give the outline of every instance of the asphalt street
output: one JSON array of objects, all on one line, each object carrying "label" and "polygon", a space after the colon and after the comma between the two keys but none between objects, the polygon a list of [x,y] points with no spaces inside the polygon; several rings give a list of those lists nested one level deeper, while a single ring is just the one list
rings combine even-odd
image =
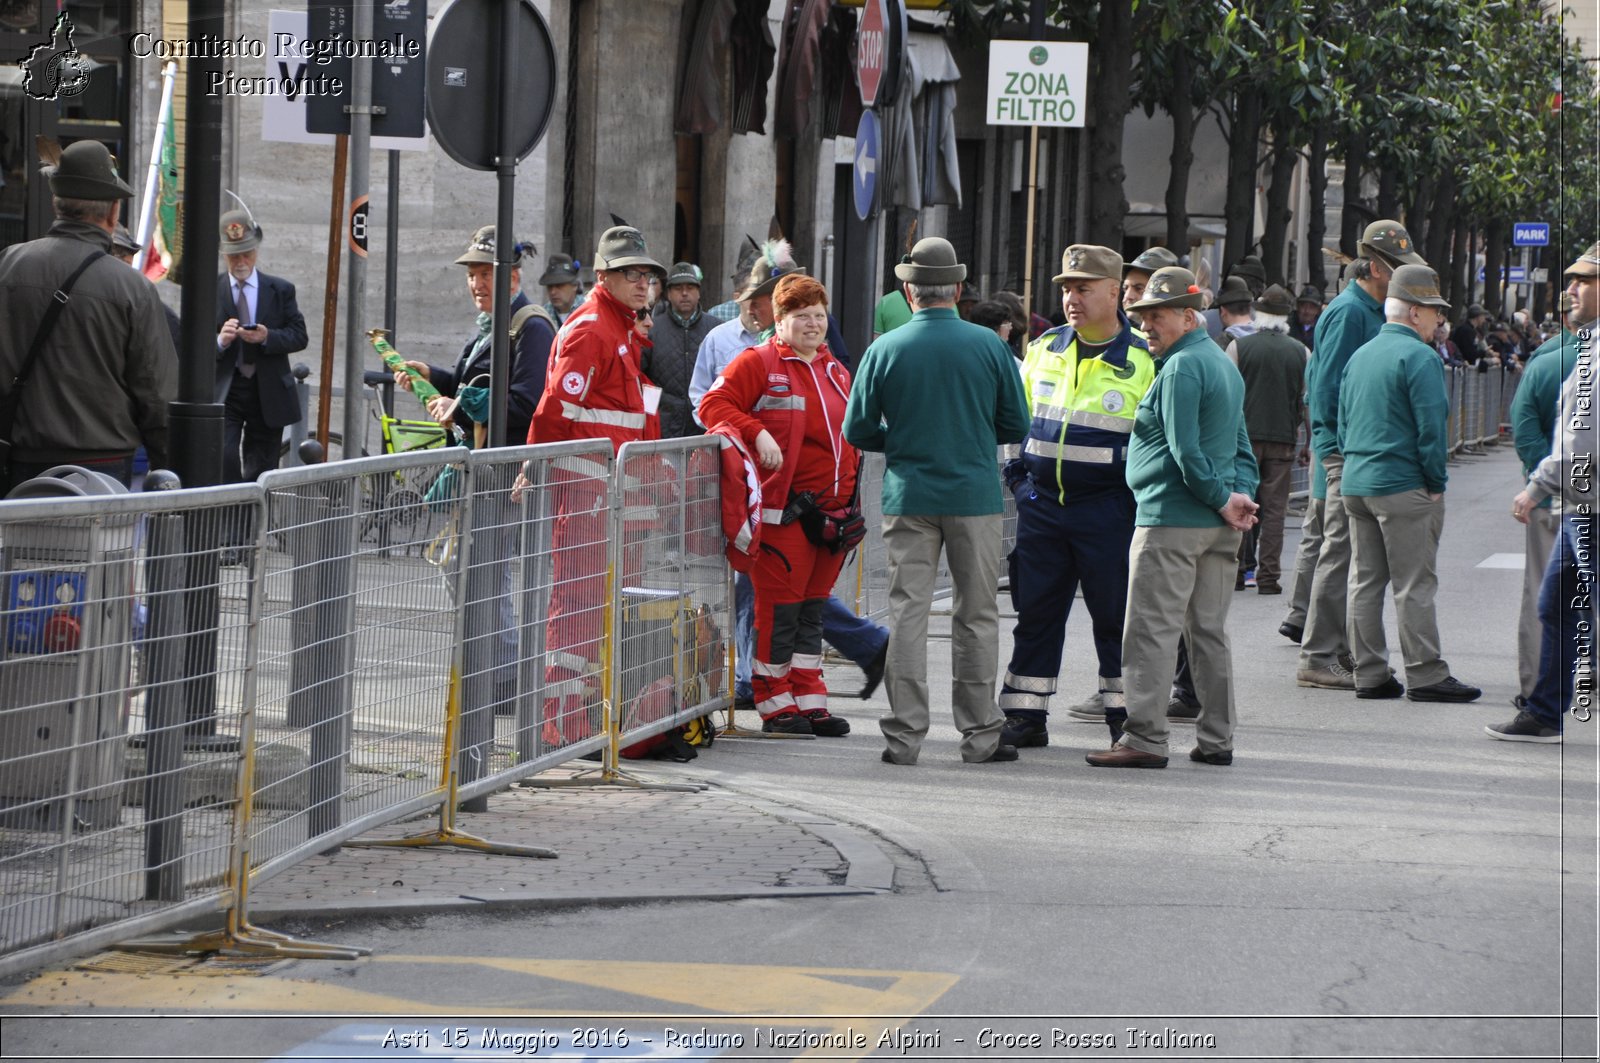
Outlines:
[{"label": "asphalt street", "polygon": [[[835,700],[853,735],[812,741],[722,741],[688,765],[648,764],[645,777],[710,784],[709,791],[515,791],[462,825],[484,834],[519,829],[564,851],[561,859],[504,869],[505,856],[348,849],[288,873],[261,889],[257,921],[275,931],[370,948],[370,957],[124,973],[62,967],[0,985],[0,1056],[9,1059],[567,1058],[782,1059],[1284,1058],[1595,1059],[1597,723],[1570,721],[1564,746],[1493,743],[1482,728],[1512,715],[1522,531],[1506,514],[1521,477],[1513,454],[1503,446],[1452,464],[1437,599],[1444,652],[1456,675],[1486,691],[1475,705],[1375,702],[1295,685],[1296,647],[1276,633],[1288,599],[1237,592],[1229,621],[1241,719],[1231,768],[1190,763],[1182,724],[1166,771],[1115,771],[1087,767],[1082,754],[1105,744],[1104,728],[1053,715],[1050,745],[1008,765],[962,765],[948,716],[949,620],[936,618],[929,646],[936,726],[915,768],[881,764],[875,722],[885,701]],[[1091,689],[1095,671],[1086,615],[1072,618],[1059,709]],[[855,690],[860,676],[845,664],[828,671],[836,689]],[[491,866],[504,903],[484,904]]]}]

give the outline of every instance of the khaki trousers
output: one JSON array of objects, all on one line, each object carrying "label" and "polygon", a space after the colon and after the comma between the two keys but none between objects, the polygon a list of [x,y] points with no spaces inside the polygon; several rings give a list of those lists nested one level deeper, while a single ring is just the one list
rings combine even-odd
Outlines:
[{"label": "khaki trousers", "polygon": [[1532,694],[1538,675],[1542,638],[1542,624],[1538,614],[1538,598],[1560,523],[1560,515],[1549,508],[1535,508],[1529,514],[1529,521],[1525,528],[1525,565],[1518,633],[1519,691],[1524,699]]},{"label": "khaki trousers", "polygon": [[1347,610],[1351,548],[1349,525],[1341,489],[1343,462],[1342,455],[1334,455],[1323,459],[1327,483],[1327,497],[1324,505],[1322,526],[1323,538],[1315,569],[1298,667],[1306,669],[1324,668],[1334,664],[1346,644]]},{"label": "khaki trousers", "polygon": [[1003,551],[1001,514],[974,516],[885,515],[882,526],[889,567],[890,629],[885,676],[890,713],[879,721],[891,759],[904,764],[915,763],[930,722],[927,671],[927,624],[941,550],[945,552],[954,585],[952,628],[952,703],[954,724],[962,733],[961,751],[964,761],[985,761],[997,747],[1004,720],[994,697],[998,664],[998,583]]},{"label": "khaki trousers", "polygon": [[1225,630],[1242,533],[1226,526],[1217,528],[1137,527],[1130,552],[1129,592],[1123,640],[1123,676],[1128,715],[1121,744],[1165,757],[1168,751],[1167,705],[1180,634],[1185,638],[1201,710],[1197,723],[1197,744],[1208,753],[1232,750],[1236,715],[1231,668],[1231,647]]},{"label": "khaki trousers", "polygon": [[1376,687],[1390,677],[1383,617],[1385,587],[1393,586],[1401,648],[1405,664],[1406,682],[1412,689],[1441,682],[1450,675],[1449,665],[1441,658],[1435,608],[1437,588],[1437,552],[1445,511],[1443,499],[1431,501],[1423,488],[1382,496],[1350,496],[1343,499],[1350,519],[1352,551],[1349,609],[1350,643],[1356,664],[1357,688]]},{"label": "khaki trousers", "polygon": [[1304,628],[1311,595],[1312,585],[1322,541],[1322,525],[1325,501],[1312,497],[1308,501],[1302,524],[1302,533],[1295,560],[1294,580],[1289,611],[1285,619],[1287,623]]}]

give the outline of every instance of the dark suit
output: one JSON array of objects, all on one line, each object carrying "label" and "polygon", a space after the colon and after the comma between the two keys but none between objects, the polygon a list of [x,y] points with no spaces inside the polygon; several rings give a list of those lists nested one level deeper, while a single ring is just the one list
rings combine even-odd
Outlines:
[{"label": "dark suit", "polygon": [[[255,323],[266,327],[269,335],[263,344],[248,344],[239,339],[218,352],[216,366],[216,401],[225,405],[223,482],[252,482],[264,472],[277,468],[283,428],[300,420],[302,413],[288,355],[307,348],[307,331],[290,281],[256,270]],[[220,276],[215,321],[219,330],[227,320],[236,316],[236,290],[232,276],[224,274]],[[246,377],[236,369],[242,353],[254,359],[255,376]]]}]

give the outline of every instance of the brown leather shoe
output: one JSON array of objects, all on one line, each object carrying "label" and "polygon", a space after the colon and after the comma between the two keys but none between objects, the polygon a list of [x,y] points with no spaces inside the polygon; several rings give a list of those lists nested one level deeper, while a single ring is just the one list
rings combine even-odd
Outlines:
[{"label": "brown leather shoe", "polygon": [[1108,751],[1088,753],[1085,758],[1087,763],[1093,766],[1135,768],[1166,768],[1169,758],[1138,750],[1130,746],[1118,745]]}]

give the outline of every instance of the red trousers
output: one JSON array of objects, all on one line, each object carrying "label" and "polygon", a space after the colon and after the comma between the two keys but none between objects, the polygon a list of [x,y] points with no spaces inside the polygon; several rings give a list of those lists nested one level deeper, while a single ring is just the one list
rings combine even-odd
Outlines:
[{"label": "red trousers", "polygon": [[827,710],[827,690],[821,674],[822,623],[821,612],[842,567],[844,557],[809,543],[798,524],[778,525],[763,525],[760,551],[750,574],[754,595],[756,641],[752,660],[752,688],[757,710],[764,719],[788,712],[812,713]]}]

